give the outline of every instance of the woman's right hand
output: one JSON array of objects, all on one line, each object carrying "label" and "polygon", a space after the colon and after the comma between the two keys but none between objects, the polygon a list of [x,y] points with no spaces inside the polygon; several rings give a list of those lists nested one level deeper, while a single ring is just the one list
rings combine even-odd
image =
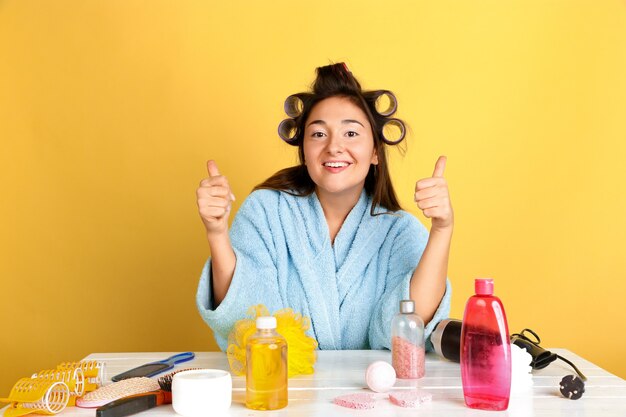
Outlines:
[{"label": "woman's right hand", "polygon": [[228,232],[228,221],[232,203],[235,199],[226,177],[220,174],[216,162],[210,159],[207,163],[208,178],[204,178],[201,182],[197,190],[197,203],[200,215],[207,232],[208,237],[216,236],[224,234]]}]

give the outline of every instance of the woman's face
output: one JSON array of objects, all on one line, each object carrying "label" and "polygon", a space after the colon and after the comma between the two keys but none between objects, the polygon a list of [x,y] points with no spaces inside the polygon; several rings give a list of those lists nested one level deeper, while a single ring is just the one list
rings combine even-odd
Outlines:
[{"label": "woman's face", "polygon": [[347,98],[343,97],[332,97],[321,101],[314,106],[305,123],[303,146],[305,162],[309,175],[316,185],[316,191],[320,194],[336,196],[342,195],[358,198],[362,190],[371,164],[378,164],[378,160],[374,145],[372,128],[364,112]]}]

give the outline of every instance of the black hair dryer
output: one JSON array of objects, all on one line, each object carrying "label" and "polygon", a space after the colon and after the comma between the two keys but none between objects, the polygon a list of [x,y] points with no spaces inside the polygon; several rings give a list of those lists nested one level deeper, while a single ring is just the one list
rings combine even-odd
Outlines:
[{"label": "black hair dryer", "polygon": [[460,347],[461,337],[462,321],[457,319],[444,319],[437,324],[431,335],[431,339],[435,352],[440,356],[454,362],[460,362]]},{"label": "black hair dryer", "polygon": [[[568,360],[554,353],[544,349],[538,344],[541,342],[539,336],[533,331],[529,329],[525,329],[520,333],[516,333],[511,335],[510,339],[512,343],[526,350],[531,356],[531,364],[532,369],[543,369],[557,359],[561,359],[570,365],[576,372],[579,376],[569,375],[563,378],[560,384],[560,391],[566,398],[577,399],[581,397],[584,392],[584,382],[586,378],[574,364]],[[462,321],[457,319],[445,319],[438,323],[431,335],[431,339],[435,352],[440,356],[454,362],[460,362],[460,348]]]},{"label": "black hair dryer", "polygon": [[[445,319],[438,323],[432,333],[431,338],[435,351],[438,355],[454,362],[460,362],[460,343],[461,337],[462,321],[457,319]],[[510,338],[511,342],[524,349],[531,355],[532,359],[530,364],[533,369],[543,369],[559,357],[556,354],[546,350],[539,345],[540,341],[539,337],[536,333],[529,329],[525,329],[520,333],[512,334]],[[533,336],[531,339],[527,333]]]}]

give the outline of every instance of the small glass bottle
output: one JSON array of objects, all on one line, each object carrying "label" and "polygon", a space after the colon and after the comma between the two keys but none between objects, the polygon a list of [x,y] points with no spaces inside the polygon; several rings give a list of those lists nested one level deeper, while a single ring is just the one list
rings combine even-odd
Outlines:
[{"label": "small glass bottle", "polygon": [[469,298],[465,309],[461,333],[461,353],[460,362],[463,390],[466,405],[471,408],[490,410],[507,410],[509,401],[511,381],[511,368],[512,362],[508,326],[504,308],[499,298],[493,295],[494,284],[492,279],[475,279],[475,295]]},{"label": "small glass bottle", "polygon": [[257,317],[256,322],[257,331],[247,340],[246,349],[246,407],[256,410],[274,410],[284,408],[288,403],[288,373],[287,342],[281,335],[276,332],[276,317]]},{"label": "small glass bottle", "polygon": [[404,379],[415,379],[423,377],[425,373],[425,353],[424,324],[422,319],[415,313],[414,302],[411,300],[402,300],[400,303],[400,312],[396,315],[392,321],[392,365],[396,372],[397,378]]}]

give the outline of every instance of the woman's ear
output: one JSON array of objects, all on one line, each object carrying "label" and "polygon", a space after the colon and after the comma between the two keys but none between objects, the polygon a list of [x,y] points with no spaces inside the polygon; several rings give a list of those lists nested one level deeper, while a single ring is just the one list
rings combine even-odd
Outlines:
[{"label": "woman's ear", "polygon": [[378,160],[378,154],[376,149],[374,149],[371,161],[371,164],[376,165],[378,165],[379,161]]}]

